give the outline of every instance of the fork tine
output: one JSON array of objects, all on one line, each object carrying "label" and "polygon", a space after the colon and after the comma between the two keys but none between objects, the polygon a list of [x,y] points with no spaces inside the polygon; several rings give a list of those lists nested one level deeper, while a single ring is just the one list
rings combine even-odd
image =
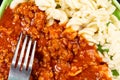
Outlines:
[{"label": "fork tine", "polygon": [[26,69],[27,67],[28,59],[30,52],[32,41],[32,39],[30,39],[28,43],[27,49],[24,62],[23,64],[23,68]]},{"label": "fork tine", "polygon": [[18,53],[20,45],[22,39],[22,35],[24,34],[21,33],[19,38],[18,41],[14,55],[12,62],[12,66],[13,64],[15,66]]},{"label": "fork tine", "polygon": [[28,68],[29,72],[32,68],[32,65],[34,60],[34,56],[36,47],[36,41],[34,41],[32,52],[29,64]]},{"label": "fork tine", "polygon": [[[22,41],[22,37],[23,35],[21,32],[20,37],[17,44],[14,56],[12,62],[9,73],[8,80],[29,80],[31,72],[34,59],[36,44],[38,42],[34,41],[33,43],[32,38],[29,39],[27,35],[24,40],[22,45],[23,45],[21,49],[21,52],[19,48],[20,48],[20,45]],[[20,56],[17,64],[17,59],[19,51],[20,51]],[[29,58],[30,52],[31,53],[30,60]],[[22,63],[23,59],[24,61],[22,65]],[[24,60],[24,56],[25,54],[25,58]],[[27,68],[28,66],[28,70],[26,70]]]},{"label": "fork tine", "polygon": [[28,36],[26,36],[24,41],[23,44],[22,49],[20,53],[20,56],[18,62],[18,66],[17,64],[18,69],[20,69],[22,62],[22,61],[24,54],[27,42]]}]

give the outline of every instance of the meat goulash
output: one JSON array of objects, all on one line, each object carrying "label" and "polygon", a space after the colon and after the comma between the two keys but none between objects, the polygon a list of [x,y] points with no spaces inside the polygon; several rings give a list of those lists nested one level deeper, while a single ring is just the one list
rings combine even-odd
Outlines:
[{"label": "meat goulash", "polygon": [[70,28],[65,28],[65,25],[60,26],[58,23],[60,21],[55,20],[52,26],[46,26],[46,16],[45,12],[40,10],[34,3],[30,2],[26,2],[19,5],[14,9],[7,8],[0,22],[0,80],[7,80],[10,67],[14,53],[15,47],[16,49],[17,40],[20,34],[20,32],[22,32],[29,35],[35,40],[37,40],[37,47],[34,62],[30,80],[111,80],[111,79],[108,73],[108,67],[107,65],[98,54],[95,45],[89,45],[88,41],[81,35],[79,35],[77,31],[74,31]]}]

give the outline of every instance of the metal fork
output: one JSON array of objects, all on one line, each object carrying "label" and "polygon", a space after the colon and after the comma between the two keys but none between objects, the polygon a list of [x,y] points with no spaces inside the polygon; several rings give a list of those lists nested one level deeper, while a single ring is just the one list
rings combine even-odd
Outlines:
[{"label": "metal fork", "polygon": [[[20,52],[20,54],[19,61],[17,58],[19,57],[17,57],[19,52],[20,46],[22,40],[23,34],[21,33],[18,41],[16,49],[14,55],[11,66],[8,78],[8,80],[29,80],[32,68],[34,58],[36,45],[36,41],[34,41],[34,43],[31,38],[29,40],[27,35],[26,37],[25,37],[22,48]],[[33,46],[32,47],[32,42],[33,42]],[[31,57],[30,54],[30,52],[31,53]],[[28,41],[28,45],[27,43]],[[25,58],[24,56],[25,54]],[[30,56],[30,59],[29,57]]]}]

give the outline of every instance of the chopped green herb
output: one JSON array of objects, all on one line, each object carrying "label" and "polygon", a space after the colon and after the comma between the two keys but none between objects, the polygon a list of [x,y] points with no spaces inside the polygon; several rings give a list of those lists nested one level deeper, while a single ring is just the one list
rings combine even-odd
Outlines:
[{"label": "chopped green herb", "polygon": [[112,75],[115,76],[119,76],[119,74],[117,70],[115,68],[114,70],[110,70],[112,71]]},{"label": "chopped green herb", "polygon": [[109,50],[110,49],[103,49],[101,44],[98,44],[97,47],[98,47],[97,50],[99,51],[103,54],[105,52],[107,52],[108,54]]},{"label": "chopped green herb", "polygon": [[61,8],[60,4],[57,4],[56,9],[57,9]]},{"label": "chopped green herb", "polygon": [[113,60],[113,56],[110,56],[110,59]]},{"label": "chopped green herb", "polygon": [[108,25],[112,22],[109,22],[105,25],[108,26],[110,26]]},{"label": "chopped green herb", "polygon": [[109,51],[109,49],[103,49],[103,51],[108,53]]},{"label": "chopped green herb", "polygon": [[102,45],[98,44],[97,46],[99,47],[96,49],[102,53],[103,53]]}]

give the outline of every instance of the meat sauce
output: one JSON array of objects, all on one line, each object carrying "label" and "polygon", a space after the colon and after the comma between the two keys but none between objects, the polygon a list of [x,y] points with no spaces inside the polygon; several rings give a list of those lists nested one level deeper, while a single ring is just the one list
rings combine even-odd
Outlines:
[{"label": "meat sauce", "polygon": [[108,73],[108,68],[107,64],[103,62],[101,57],[98,54],[95,45],[91,46],[89,45],[87,40],[81,35],[78,35],[77,32],[72,31],[70,28],[65,29],[65,25],[61,26],[58,23],[58,21],[55,21],[53,25],[49,26],[45,26],[47,22],[45,12],[42,11],[38,9],[38,8],[34,3],[30,2],[25,2],[27,3],[23,3],[18,6],[13,10],[9,8],[7,8],[0,22],[0,80],[7,80],[9,72],[10,67],[14,53],[16,47],[17,41],[18,38],[21,32],[23,32],[23,34],[27,34],[31,36],[34,40],[37,40],[37,45],[34,62],[30,80],[111,80]]}]

